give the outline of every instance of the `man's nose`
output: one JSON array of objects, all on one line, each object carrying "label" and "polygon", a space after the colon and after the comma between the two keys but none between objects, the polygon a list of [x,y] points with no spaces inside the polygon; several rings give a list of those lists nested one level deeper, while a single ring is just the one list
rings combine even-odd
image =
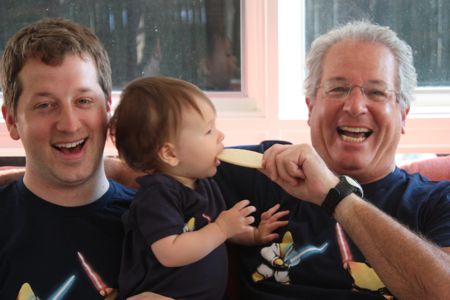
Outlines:
[{"label": "man's nose", "polygon": [[367,112],[367,102],[368,100],[363,87],[357,85],[353,85],[349,93],[345,100],[344,107],[344,111],[347,111],[349,114],[354,115],[358,115]]},{"label": "man's nose", "polygon": [[58,115],[57,129],[61,131],[70,132],[76,131],[78,128],[80,123],[75,111],[73,107],[71,106],[65,106],[60,109],[59,117]]}]

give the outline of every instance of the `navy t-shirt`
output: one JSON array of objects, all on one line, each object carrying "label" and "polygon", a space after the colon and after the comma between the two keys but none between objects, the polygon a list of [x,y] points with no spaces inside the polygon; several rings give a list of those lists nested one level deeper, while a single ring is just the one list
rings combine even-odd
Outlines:
[{"label": "navy t-shirt", "polygon": [[[371,276],[376,275],[359,250],[332,217],[331,219],[319,206],[293,198],[257,170],[222,163],[215,177],[229,206],[242,199],[249,199],[259,213],[255,214],[257,224],[261,213],[277,203],[281,204],[280,210],[289,210],[288,225],[278,230],[281,239],[262,247],[239,247],[238,252],[240,278],[244,299],[384,299],[382,295],[390,295],[383,284],[379,285]],[[373,204],[412,230],[421,234],[441,247],[450,247],[450,181],[432,182],[418,174],[411,175],[397,168],[390,174],[376,182],[363,186],[365,198]],[[263,152],[275,143],[287,143],[275,141],[267,141],[258,145],[241,147],[259,152]],[[368,285],[361,279],[367,279],[373,286]]]},{"label": "navy t-shirt", "polygon": [[227,257],[225,245],[221,245],[205,257],[194,263],[185,266],[169,268],[160,264],[151,250],[151,245],[162,238],[173,235],[178,235],[184,232],[198,230],[216,219],[220,212],[225,209],[225,203],[217,185],[212,179],[198,179],[195,191],[190,189],[171,177],[163,174],[154,174],[139,178],[138,182],[142,188],[138,191],[128,214],[124,216],[126,234],[124,244],[122,265],[119,279],[120,299],[146,291],[151,291],[166,296],[178,299],[220,299],[224,296],[227,280]]},{"label": "navy t-shirt", "polygon": [[63,207],[44,201],[27,189],[21,179],[0,189],[0,299],[16,299],[20,290],[30,292],[29,287],[38,299],[51,299],[56,295],[65,300],[74,299],[103,299],[98,289],[109,288],[117,290],[117,280],[120,267],[121,250],[123,235],[121,216],[128,208],[134,192],[112,181],[108,190],[101,198],[90,204],[78,207]]}]

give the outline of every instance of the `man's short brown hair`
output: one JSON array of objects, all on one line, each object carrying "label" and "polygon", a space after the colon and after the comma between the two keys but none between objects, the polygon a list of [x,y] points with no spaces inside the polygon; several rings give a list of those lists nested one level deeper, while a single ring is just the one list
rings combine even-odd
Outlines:
[{"label": "man's short brown hair", "polygon": [[96,65],[98,81],[104,93],[106,101],[110,99],[112,86],[111,77],[111,68],[107,52],[101,42],[95,34],[87,28],[75,22],[59,18],[52,19],[44,19],[28,25],[16,32],[8,41],[0,62],[0,78],[2,83],[4,103],[12,114],[16,114],[17,103],[22,91],[22,85],[18,75],[26,62],[30,58],[35,58],[40,59],[44,64],[57,66],[62,63],[66,54],[74,54],[79,56],[84,59],[88,57],[92,58]]}]

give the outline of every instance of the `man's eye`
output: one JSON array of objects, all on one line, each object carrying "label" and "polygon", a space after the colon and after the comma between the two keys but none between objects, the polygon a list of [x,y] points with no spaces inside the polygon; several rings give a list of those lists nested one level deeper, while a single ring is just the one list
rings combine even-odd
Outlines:
[{"label": "man's eye", "polygon": [[368,93],[369,95],[376,96],[381,96],[385,97],[387,95],[384,91],[378,90],[369,90]]},{"label": "man's eye", "polygon": [[87,98],[80,98],[78,101],[78,103],[84,105],[92,103],[91,99]]},{"label": "man's eye", "polygon": [[347,94],[349,90],[349,88],[348,87],[338,86],[340,87],[336,87],[329,89],[328,93],[331,94],[336,94],[334,95],[343,94]]},{"label": "man's eye", "polygon": [[46,102],[44,103],[40,103],[35,105],[34,108],[38,110],[45,110],[50,108],[51,106],[51,104]]}]

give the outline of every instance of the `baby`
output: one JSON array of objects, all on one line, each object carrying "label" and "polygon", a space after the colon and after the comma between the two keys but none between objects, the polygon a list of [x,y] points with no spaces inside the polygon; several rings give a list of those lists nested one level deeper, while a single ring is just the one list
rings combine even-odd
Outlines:
[{"label": "baby", "polygon": [[255,210],[248,200],[242,200],[226,211],[225,203],[217,184],[210,177],[214,176],[220,163],[216,156],[223,150],[224,134],[216,128],[216,111],[210,99],[197,87],[185,81],[166,77],[145,77],[131,82],[123,92],[110,124],[111,134],[120,155],[130,167],[148,174],[137,179],[141,188],[137,193],[128,213],[124,216],[125,234],[122,263],[119,278],[119,299],[125,298],[146,291],[151,291],[168,297],[187,299],[223,299],[227,282],[227,254],[224,242],[228,240],[247,245],[264,244],[276,237],[272,231],[281,226],[278,217],[269,218],[280,207],[274,206],[262,215],[258,229],[250,225],[255,221],[251,215]]}]

